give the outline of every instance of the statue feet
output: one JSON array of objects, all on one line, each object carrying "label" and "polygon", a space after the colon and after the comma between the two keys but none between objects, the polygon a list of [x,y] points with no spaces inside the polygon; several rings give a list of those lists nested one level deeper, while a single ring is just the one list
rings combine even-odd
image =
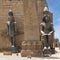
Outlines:
[{"label": "statue feet", "polygon": [[8,50],[9,51],[13,52],[11,53],[16,53],[16,47],[13,45],[9,47]]}]

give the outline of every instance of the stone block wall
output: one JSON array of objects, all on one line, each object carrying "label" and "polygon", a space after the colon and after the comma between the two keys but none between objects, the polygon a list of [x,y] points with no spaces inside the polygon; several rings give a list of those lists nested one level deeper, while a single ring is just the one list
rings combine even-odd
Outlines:
[{"label": "stone block wall", "polygon": [[17,33],[16,38],[16,44],[17,46],[21,46],[21,43],[24,39],[24,14],[23,1],[21,0],[12,0],[11,2],[8,0],[0,0],[0,41],[1,45],[0,43],[0,48],[8,48],[6,47],[10,46],[10,41],[7,35],[8,31],[7,33],[7,25],[8,15],[9,9],[12,9],[14,14],[14,17],[17,23],[16,26]]},{"label": "stone block wall", "polygon": [[[8,48],[10,45],[11,44],[9,38],[7,34],[7,23],[6,23],[8,19],[8,15],[9,9],[12,9],[14,14],[14,17],[17,23],[16,26],[17,33],[16,31],[17,35],[16,33],[16,43],[17,47],[18,47],[22,48],[21,53],[21,54],[23,57],[25,52],[26,53],[30,51],[34,53],[31,55],[36,56],[39,52],[43,53],[41,52],[42,50],[42,45],[40,39],[41,34],[40,33],[41,27],[40,29],[40,24],[42,20],[43,12],[44,7],[47,6],[46,0],[11,0],[11,2],[8,0],[0,0],[0,49],[4,48]],[[27,53],[25,56],[28,55]],[[36,51],[36,55],[35,53]]]}]

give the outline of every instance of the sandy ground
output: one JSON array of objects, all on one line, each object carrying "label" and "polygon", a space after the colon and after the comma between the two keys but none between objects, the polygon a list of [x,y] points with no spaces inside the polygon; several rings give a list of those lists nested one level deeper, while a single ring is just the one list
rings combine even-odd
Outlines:
[{"label": "sandy ground", "polygon": [[52,60],[60,60],[60,51],[57,47],[56,49],[57,53],[52,55],[49,57],[32,57],[31,59],[26,57],[21,57],[20,53],[18,56],[16,54],[12,54],[12,56],[8,55],[7,57],[7,55],[3,55],[3,53],[0,53],[0,60],[49,60],[47,59]]}]

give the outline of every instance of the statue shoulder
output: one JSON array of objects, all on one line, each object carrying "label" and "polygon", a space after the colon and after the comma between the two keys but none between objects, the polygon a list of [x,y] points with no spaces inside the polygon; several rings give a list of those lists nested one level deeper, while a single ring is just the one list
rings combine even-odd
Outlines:
[{"label": "statue shoulder", "polygon": [[8,26],[10,23],[10,21],[7,21]]},{"label": "statue shoulder", "polygon": [[44,26],[46,25],[45,22],[43,22],[39,25]]}]

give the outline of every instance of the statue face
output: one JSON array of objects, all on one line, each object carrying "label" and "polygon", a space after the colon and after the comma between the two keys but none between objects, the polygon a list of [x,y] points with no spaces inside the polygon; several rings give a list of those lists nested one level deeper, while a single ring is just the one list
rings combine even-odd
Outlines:
[{"label": "statue face", "polygon": [[47,24],[49,21],[49,16],[45,16],[45,17],[44,19]]},{"label": "statue face", "polygon": [[8,14],[9,16],[13,16],[13,12],[9,12]]}]

